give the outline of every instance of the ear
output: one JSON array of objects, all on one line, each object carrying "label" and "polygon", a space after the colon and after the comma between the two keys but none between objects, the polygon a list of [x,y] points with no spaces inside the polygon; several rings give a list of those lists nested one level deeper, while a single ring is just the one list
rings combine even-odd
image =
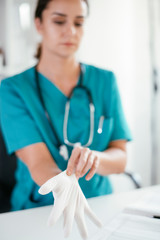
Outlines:
[{"label": "ear", "polygon": [[35,25],[37,30],[40,35],[42,34],[42,20],[41,22],[40,18],[35,18]]}]

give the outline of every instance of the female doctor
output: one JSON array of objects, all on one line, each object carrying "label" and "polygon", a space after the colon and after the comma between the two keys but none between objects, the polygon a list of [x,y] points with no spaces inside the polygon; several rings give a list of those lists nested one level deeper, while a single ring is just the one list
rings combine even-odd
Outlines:
[{"label": "female doctor", "polygon": [[46,205],[53,203],[53,196],[49,194],[45,196],[41,196],[38,192],[39,187],[49,179],[65,170],[69,176],[74,172],[79,180],[80,187],[87,198],[112,193],[112,187],[107,175],[111,174],[120,173],[124,171],[126,164],[126,142],[131,139],[130,133],[124,115],[115,77],[111,71],[104,70],[93,66],[78,62],[75,56],[75,54],[79,47],[83,34],[83,28],[88,11],[88,5],[87,0],[39,0],[37,6],[35,13],[35,23],[37,31],[42,36],[41,49],[38,64],[26,71],[2,81],[1,88],[1,123],[2,129],[9,154],[15,153],[17,157],[16,184],[12,194],[11,205],[12,203],[12,210],[17,210]]}]

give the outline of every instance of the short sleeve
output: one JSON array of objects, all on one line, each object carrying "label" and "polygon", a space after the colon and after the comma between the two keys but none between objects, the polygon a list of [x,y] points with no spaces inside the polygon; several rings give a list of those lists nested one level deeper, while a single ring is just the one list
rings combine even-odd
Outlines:
[{"label": "short sleeve", "polygon": [[112,98],[112,102],[111,100],[112,108],[113,126],[113,128],[110,141],[113,141],[123,139],[129,141],[133,140],[132,139],[131,133],[126,120],[122,106],[120,95],[118,88],[116,79],[114,74],[111,71],[110,75],[111,73],[112,94],[111,92]]},{"label": "short sleeve", "polygon": [[34,121],[30,115],[28,111],[24,102],[18,94],[9,80],[11,80],[12,79],[7,79],[2,81],[0,88],[0,113],[1,127],[5,142],[9,154],[10,154],[28,145],[33,144],[39,142],[43,142],[43,140],[40,134]]}]

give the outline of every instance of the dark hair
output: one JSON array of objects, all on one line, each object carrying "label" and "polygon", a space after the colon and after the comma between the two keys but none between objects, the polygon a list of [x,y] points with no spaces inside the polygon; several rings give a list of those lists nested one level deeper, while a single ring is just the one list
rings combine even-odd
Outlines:
[{"label": "dark hair", "polygon": [[[35,18],[39,18],[42,19],[42,15],[43,11],[47,8],[47,6],[49,3],[50,2],[54,0],[38,0],[37,5],[35,12]],[[84,1],[86,3],[88,10],[89,13],[89,7],[88,0],[81,0]]]},{"label": "dark hair", "polygon": [[35,12],[35,18],[39,18],[42,19],[42,15],[43,11],[47,8],[47,6],[49,3],[50,2],[53,0],[38,0]]},{"label": "dark hair", "polygon": [[39,60],[41,56],[42,46],[41,48],[41,43],[39,43],[37,47],[36,52],[34,56],[35,58]]}]

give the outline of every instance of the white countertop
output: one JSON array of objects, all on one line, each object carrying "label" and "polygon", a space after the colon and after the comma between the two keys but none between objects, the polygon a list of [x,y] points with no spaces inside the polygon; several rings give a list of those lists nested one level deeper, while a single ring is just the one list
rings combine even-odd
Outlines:
[{"label": "white countertop", "polygon": [[[49,240],[60,240],[65,239],[63,235],[63,218],[61,217],[57,223],[52,227],[45,226],[52,207],[53,206],[46,206],[48,207],[43,207],[15,212],[7,213],[0,214],[0,239],[3,240]],[[149,191],[159,188],[160,190],[160,186],[152,186],[154,187],[145,188],[134,190],[130,192],[120,193],[89,199],[88,202],[92,209],[102,221],[104,224],[109,223],[111,219],[112,219],[124,209],[128,204],[132,203],[137,200]],[[90,238],[96,233],[98,228],[86,217],[86,221]],[[74,221],[72,232],[68,240],[82,240],[79,233],[75,222]]]}]

